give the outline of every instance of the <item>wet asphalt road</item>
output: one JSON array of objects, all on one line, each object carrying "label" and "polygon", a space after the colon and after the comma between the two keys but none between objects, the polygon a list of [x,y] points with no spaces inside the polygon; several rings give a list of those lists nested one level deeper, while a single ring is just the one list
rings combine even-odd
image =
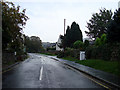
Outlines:
[{"label": "wet asphalt road", "polygon": [[30,58],[27,59],[18,65],[16,66],[11,70],[7,72],[3,73],[3,80],[2,84],[3,88],[104,88],[89,79],[86,77],[81,73],[79,73],[73,70],[61,63],[43,55],[37,54],[30,54]]}]

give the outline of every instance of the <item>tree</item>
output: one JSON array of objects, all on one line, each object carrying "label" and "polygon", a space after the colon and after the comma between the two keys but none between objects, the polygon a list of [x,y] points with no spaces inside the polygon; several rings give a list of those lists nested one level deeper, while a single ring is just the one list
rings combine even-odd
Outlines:
[{"label": "tree", "polygon": [[83,49],[84,45],[84,43],[82,41],[78,40],[75,42],[74,42],[73,46],[75,47],[73,48],[79,49]]},{"label": "tree", "polygon": [[23,42],[22,33],[21,33],[23,28],[24,28],[25,25],[27,20],[28,20],[28,18],[25,14],[25,9],[23,9],[20,13],[20,6],[15,7],[15,5],[11,2],[1,2],[2,4],[2,49],[5,50],[9,47],[9,49],[12,49],[14,51],[21,51],[18,49],[22,49],[22,47],[21,47]]},{"label": "tree", "polygon": [[106,38],[106,34],[103,34],[100,39],[100,44],[103,45],[106,43],[107,39]]},{"label": "tree", "polygon": [[88,23],[87,21],[87,27],[89,31],[85,31],[85,32],[87,35],[88,36],[91,38],[96,40],[97,36],[98,37],[100,38],[102,34],[106,33],[105,34],[107,33],[107,28],[111,20],[112,16],[112,11],[111,10],[107,10],[104,8],[105,9],[100,9],[100,12],[98,13],[94,13],[89,21]]},{"label": "tree", "polygon": [[98,46],[100,45],[100,38],[97,37],[96,42],[95,40],[95,45]]},{"label": "tree", "polygon": [[78,24],[75,23],[77,22],[73,22],[71,26],[71,29],[68,25],[66,32],[66,34],[64,38],[64,43],[66,47],[73,47],[74,42],[78,40],[83,41],[82,34],[81,30],[80,29]]},{"label": "tree", "polygon": [[107,34],[107,41],[111,43],[118,42],[120,43],[120,34],[119,36],[120,32],[120,8],[117,10],[116,11],[114,14],[113,19],[108,27]]},{"label": "tree", "polygon": [[26,51],[29,52],[37,53],[38,52],[42,52],[43,51],[42,42],[39,37],[35,36],[30,36],[32,37],[25,36],[25,41]]}]

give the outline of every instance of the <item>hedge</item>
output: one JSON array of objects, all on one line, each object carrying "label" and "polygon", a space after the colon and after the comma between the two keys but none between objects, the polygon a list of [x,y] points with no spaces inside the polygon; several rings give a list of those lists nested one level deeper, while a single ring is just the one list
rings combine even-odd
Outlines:
[{"label": "hedge", "polygon": [[64,51],[60,51],[57,56],[59,58],[66,57],[70,57],[68,56],[73,57],[75,57],[73,58],[79,59],[79,55],[80,51],[81,50],[75,49],[68,48],[68,49]]},{"label": "hedge", "polygon": [[99,46],[90,46],[86,48],[86,54],[85,52],[86,56],[86,59],[100,59],[112,61],[116,60],[120,60],[120,43],[116,43],[112,44],[107,44]]}]

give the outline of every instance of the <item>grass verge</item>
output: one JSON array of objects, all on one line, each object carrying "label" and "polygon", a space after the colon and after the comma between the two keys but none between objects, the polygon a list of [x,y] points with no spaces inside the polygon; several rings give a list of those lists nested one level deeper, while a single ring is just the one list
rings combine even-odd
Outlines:
[{"label": "grass verge", "polygon": [[119,68],[120,62],[115,61],[111,61],[99,60],[94,59],[84,60],[79,60],[72,57],[63,57],[65,58],[61,58],[66,60],[75,61],[77,63],[87,66],[91,67],[95,69],[101,70],[107,72],[108,72],[115,75],[120,76],[120,72]]},{"label": "grass verge", "polygon": [[49,53],[41,53],[40,54],[46,55],[57,56],[55,54]]}]

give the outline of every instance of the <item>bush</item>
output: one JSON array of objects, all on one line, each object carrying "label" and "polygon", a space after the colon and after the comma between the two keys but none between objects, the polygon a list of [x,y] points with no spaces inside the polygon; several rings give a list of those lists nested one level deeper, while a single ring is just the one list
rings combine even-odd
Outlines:
[{"label": "bush", "polygon": [[116,60],[120,60],[120,43],[116,43],[114,44],[108,44],[97,46],[90,46],[86,48],[86,54],[85,52],[86,56],[86,59],[97,59],[110,60],[108,61],[112,60],[110,61]]},{"label": "bush", "polygon": [[67,57],[73,57],[77,59],[79,59],[79,50],[77,49],[67,48],[65,49],[67,50],[58,52],[57,58],[58,56],[58,58]]},{"label": "bush", "polygon": [[87,46],[85,53],[86,59],[91,59],[92,58],[91,55],[93,48],[94,47],[90,46],[88,48]]},{"label": "bush", "polygon": [[78,40],[75,42],[74,41],[73,47],[76,49],[83,49],[84,45],[84,43],[82,41]]},{"label": "bush", "polygon": [[57,57],[60,58],[64,57],[64,53],[65,52],[62,51],[58,52],[58,53]]}]

